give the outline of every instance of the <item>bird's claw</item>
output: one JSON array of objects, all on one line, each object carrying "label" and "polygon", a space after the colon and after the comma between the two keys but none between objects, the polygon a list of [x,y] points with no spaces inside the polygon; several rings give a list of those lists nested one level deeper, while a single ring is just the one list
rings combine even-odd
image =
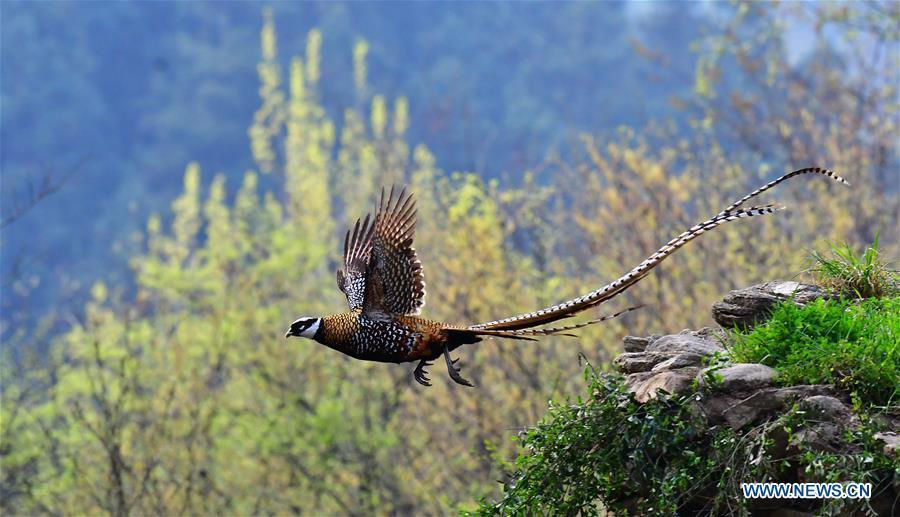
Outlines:
[{"label": "bird's claw", "polygon": [[464,378],[460,375],[460,369],[454,365],[459,361],[459,358],[451,360],[448,352],[445,348],[444,352],[445,362],[446,360],[449,375],[453,381],[459,384],[470,387],[474,387],[474,385],[468,380]]},{"label": "bird's claw", "polygon": [[414,371],[414,378],[417,382],[426,387],[430,387],[431,385],[430,378],[428,377],[428,373],[425,368],[432,365],[432,363],[422,360],[417,366]]}]

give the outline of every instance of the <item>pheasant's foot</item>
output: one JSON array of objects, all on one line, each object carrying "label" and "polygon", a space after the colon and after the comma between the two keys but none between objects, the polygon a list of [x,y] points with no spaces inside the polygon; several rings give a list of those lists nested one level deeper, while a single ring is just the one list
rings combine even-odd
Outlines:
[{"label": "pheasant's foot", "polygon": [[451,360],[448,349],[444,348],[443,354],[447,365],[449,376],[457,383],[466,386],[471,387],[475,387],[472,383],[464,378],[460,374],[460,369],[455,366],[455,363],[460,359]]},{"label": "pheasant's foot", "polygon": [[431,386],[430,380],[428,376],[428,372],[424,369],[430,366],[433,364],[423,359],[418,364],[414,371],[414,378],[416,381],[424,386],[429,387]]}]

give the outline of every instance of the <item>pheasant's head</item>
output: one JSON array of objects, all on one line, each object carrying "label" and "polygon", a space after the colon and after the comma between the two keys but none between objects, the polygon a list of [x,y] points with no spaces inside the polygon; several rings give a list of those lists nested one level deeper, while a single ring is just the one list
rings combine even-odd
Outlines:
[{"label": "pheasant's head", "polygon": [[292,323],[290,329],[286,332],[285,337],[286,338],[293,336],[314,339],[320,327],[321,318],[312,317],[302,317]]}]

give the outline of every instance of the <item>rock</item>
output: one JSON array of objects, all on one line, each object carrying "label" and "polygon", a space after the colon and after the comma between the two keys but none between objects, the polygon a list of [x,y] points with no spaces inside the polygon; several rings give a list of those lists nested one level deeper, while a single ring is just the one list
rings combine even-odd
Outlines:
[{"label": "rock", "polygon": [[713,421],[718,421],[717,415],[724,417],[725,422],[734,429],[739,429],[751,423],[785,409],[799,399],[820,395],[827,395],[831,393],[832,387],[825,385],[800,385],[782,388],[764,388],[743,399],[738,398],[729,393],[709,396],[701,401],[703,412]]},{"label": "rock", "polygon": [[721,353],[725,351],[721,344],[709,339],[703,338],[691,333],[687,334],[669,335],[663,336],[649,344],[646,351],[651,352],[659,352],[676,354],[685,353],[689,353],[704,356],[712,355],[718,352]]},{"label": "rock", "polygon": [[[846,393],[831,385],[776,386],[777,371],[762,364],[740,363],[718,368],[703,368],[719,361],[707,361],[714,354],[727,355],[728,333],[720,328],[704,328],[697,331],[686,330],[674,335],[624,338],[626,352],[614,360],[617,369],[627,374],[624,382],[636,401],[643,404],[658,398],[660,389],[672,395],[689,395],[685,409],[689,412],[688,419],[700,434],[726,426],[734,429],[741,442],[765,445],[750,451],[749,464],[759,466],[763,461],[779,465],[777,481],[795,483],[818,481],[796,458],[805,451],[816,451],[841,455],[861,452],[858,444],[848,442],[846,430],[859,428],[862,419],[851,411]],[[815,287],[792,282],[770,282],[731,293],[715,310],[716,320],[723,326],[750,325],[767,318],[774,304],[790,299],[801,305],[827,295]],[[754,515],[801,517],[816,509],[816,503],[811,501],[786,501],[778,499],[753,499],[746,502],[746,508]],[[872,420],[882,431],[875,434],[878,449],[900,462],[900,412],[882,412],[872,415]],[[900,473],[896,473],[889,488],[873,495],[869,503],[875,514],[893,515],[900,492]],[[707,509],[716,480],[712,480],[713,485],[706,491],[682,503],[680,509],[687,513],[699,513]],[[780,420],[793,406],[803,413],[800,419]],[[637,511],[639,498],[631,493],[630,509]],[[633,468],[625,463],[623,469]]]},{"label": "rock", "polygon": [[613,362],[617,369],[622,372],[628,374],[650,371],[656,365],[673,357],[673,354],[653,352],[639,352],[635,353],[624,353],[615,358]]},{"label": "rock", "polygon": [[826,384],[821,384],[817,385],[798,385],[768,390],[766,390],[774,394],[775,398],[784,404],[792,404],[796,401],[805,398],[822,395],[826,395],[833,396],[834,392],[834,387]]},{"label": "rock", "polygon": [[720,328],[707,327],[703,327],[700,329],[695,331],[691,331],[690,334],[703,338],[708,339],[715,342],[720,343],[727,337],[726,333]]},{"label": "rock", "polygon": [[646,337],[627,336],[623,338],[625,352],[630,353],[643,352],[650,343],[650,338]]},{"label": "rock", "polygon": [[883,452],[890,457],[900,460],[900,434],[893,432],[878,432],[873,435],[875,439],[883,443],[884,443]]},{"label": "rock", "polygon": [[722,414],[730,427],[737,430],[760,419],[783,407],[783,403],[773,392],[758,392],[725,409]]},{"label": "rock", "polygon": [[733,290],[720,302],[716,302],[713,306],[713,317],[718,324],[726,328],[750,328],[759,323],[767,320],[774,306],[784,300],[791,299],[798,305],[804,305],[816,299],[827,296],[822,290],[815,286],[791,281],[774,281],[737,290]]},{"label": "rock", "polygon": [[802,400],[798,405],[799,409],[806,412],[809,417],[822,421],[831,422],[843,422],[848,420],[851,416],[850,410],[837,398],[825,395],[816,395]]},{"label": "rock", "polygon": [[655,334],[647,337],[627,336],[623,338],[625,352],[643,352],[652,343],[663,336]]},{"label": "rock", "polygon": [[803,449],[830,453],[839,452],[844,444],[842,438],[843,427],[833,423],[829,422],[814,424],[807,422],[803,427],[795,431],[792,435],[791,446],[798,446],[803,445]]},{"label": "rock", "polygon": [[889,431],[900,432],[900,410],[894,413],[896,414],[880,413],[872,415],[873,423],[877,424],[881,428]]},{"label": "rock", "polygon": [[628,376],[626,383],[638,402],[644,403],[657,397],[657,391],[661,389],[671,394],[680,394],[690,389],[699,370],[696,366],[672,370],[668,370],[656,373],[652,372],[644,372]]},{"label": "rock", "polygon": [[711,383],[710,376],[715,376],[715,383],[713,387],[722,391],[735,392],[747,391],[770,386],[777,375],[776,371],[772,368],[761,364],[751,363],[739,363],[717,370],[705,369],[700,379],[701,386],[710,387]]},{"label": "rock", "polygon": [[[726,393],[710,393],[701,391],[698,395],[696,401],[696,405],[699,411],[710,424],[717,425],[727,421],[724,416],[727,411],[741,403],[743,399]],[[744,419],[748,422],[755,418],[756,413],[753,413],[750,418]]]},{"label": "rock", "polygon": [[630,392],[635,393],[637,387],[650,378],[656,374],[648,371],[649,372],[642,372],[626,375],[625,382],[626,386]]},{"label": "rock", "polygon": [[704,358],[701,355],[692,353],[682,353],[661,362],[652,367],[651,371],[657,372],[655,371],[669,370],[693,366],[699,366]]}]

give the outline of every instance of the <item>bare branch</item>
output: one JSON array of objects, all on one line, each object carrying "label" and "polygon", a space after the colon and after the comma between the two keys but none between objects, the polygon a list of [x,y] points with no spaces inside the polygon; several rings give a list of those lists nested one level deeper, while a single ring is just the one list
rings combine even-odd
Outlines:
[{"label": "bare branch", "polygon": [[89,161],[90,156],[83,158],[65,173],[57,176],[52,169],[47,170],[38,182],[28,181],[25,188],[27,192],[21,199],[15,201],[12,208],[0,218],[0,229],[5,228],[21,218],[41,201],[59,191],[72,176],[79,171],[84,164]]}]

